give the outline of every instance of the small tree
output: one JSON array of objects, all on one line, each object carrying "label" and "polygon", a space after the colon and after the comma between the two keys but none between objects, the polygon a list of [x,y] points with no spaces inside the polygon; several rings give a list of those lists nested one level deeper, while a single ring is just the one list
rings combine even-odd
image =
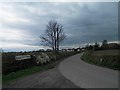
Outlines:
[{"label": "small tree", "polygon": [[86,47],[87,50],[93,50],[94,52],[94,45],[91,45],[87,44]]},{"label": "small tree", "polygon": [[55,51],[59,51],[59,46],[62,41],[66,38],[66,35],[63,29],[63,27],[60,23],[59,25],[57,21],[50,21],[46,27],[45,33],[44,36],[42,36],[40,37],[43,43],[52,48],[54,52]]},{"label": "small tree", "polygon": [[101,48],[102,46],[102,49],[108,49],[108,44],[107,40],[103,40],[102,44]]},{"label": "small tree", "polygon": [[100,45],[99,44],[96,40],[94,47],[95,50],[98,50]]},{"label": "small tree", "polygon": [[108,40],[103,40],[102,44],[103,46],[108,44],[107,41]]}]

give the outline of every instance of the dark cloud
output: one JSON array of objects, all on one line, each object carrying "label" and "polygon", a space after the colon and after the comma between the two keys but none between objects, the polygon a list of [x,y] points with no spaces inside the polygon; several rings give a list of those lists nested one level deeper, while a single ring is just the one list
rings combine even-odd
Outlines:
[{"label": "dark cloud", "polygon": [[[67,35],[67,37],[65,41],[63,42],[62,46],[73,46],[77,44],[82,44],[90,42],[100,41],[100,42],[105,39],[106,39],[109,41],[117,41],[118,35],[118,7],[117,2],[106,2],[102,3],[98,2],[94,3],[90,2],[90,3],[50,3],[45,2],[43,3],[6,3],[13,8],[12,12],[16,14],[21,18],[29,21],[28,23],[16,22],[17,23],[6,22],[4,21],[2,22],[4,27],[6,28],[10,28],[19,29],[27,32],[29,32],[24,34],[29,34],[29,39],[26,39],[22,41],[14,41],[16,42],[20,42],[29,45],[39,45],[41,44],[37,41],[39,37],[39,36],[43,34],[45,30],[47,22],[51,20],[56,20],[63,25],[65,31]],[[35,39],[33,40],[30,39]]]}]

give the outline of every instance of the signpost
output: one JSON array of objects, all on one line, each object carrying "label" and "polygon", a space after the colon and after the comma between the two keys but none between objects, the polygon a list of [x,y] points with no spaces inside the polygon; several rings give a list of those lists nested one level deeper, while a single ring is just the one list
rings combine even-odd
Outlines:
[{"label": "signpost", "polygon": [[16,60],[20,60],[31,59],[31,55],[18,55],[20,56],[15,56],[15,58]]}]

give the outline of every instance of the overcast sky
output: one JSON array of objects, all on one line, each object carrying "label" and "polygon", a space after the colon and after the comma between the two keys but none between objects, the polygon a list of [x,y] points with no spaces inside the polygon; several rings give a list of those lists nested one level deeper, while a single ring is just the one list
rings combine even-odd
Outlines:
[{"label": "overcast sky", "polygon": [[67,3],[43,2],[36,2],[32,3],[28,2],[27,3],[23,2],[19,3],[18,2],[14,3],[10,2],[12,3],[0,3],[0,41],[1,45],[0,48],[2,48],[6,51],[12,51],[33,50],[37,50],[41,48],[45,48],[46,49],[48,47],[41,46],[41,43],[39,38],[44,32],[46,28],[47,23],[51,20],[55,20],[62,24],[64,28],[64,30],[67,35],[67,37],[61,46],[65,48],[72,47],[84,46],[87,43],[93,43],[96,41],[101,42],[105,39],[109,41],[113,42],[118,40],[118,3],[116,2],[98,2],[94,3],[90,2],[83,2],[85,3],[80,2],[75,3],[71,2],[72,3]]}]

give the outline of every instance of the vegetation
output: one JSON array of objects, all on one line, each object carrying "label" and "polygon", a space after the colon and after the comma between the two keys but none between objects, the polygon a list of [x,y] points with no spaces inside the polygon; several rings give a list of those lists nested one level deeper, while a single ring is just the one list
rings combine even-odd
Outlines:
[{"label": "vegetation", "polygon": [[81,58],[83,60],[91,64],[93,64],[105,67],[117,70],[120,70],[120,61],[117,59],[120,58],[120,55],[118,54],[118,50],[102,50],[100,51],[88,51],[83,54]]},{"label": "vegetation", "polygon": [[[56,60],[52,59],[50,60],[52,61],[44,65],[34,65],[28,68],[29,67],[25,68],[19,69],[13,72],[12,70],[11,72],[7,71],[10,73],[4,74],[3,75],[2,80],[3,84],[4,84],[10,81],[15,80],[22,77],[32,74],[37,72],[41,72],[52,68],[58,64],[61,60],[67,57],[75,54],[79,52],[61,52],[57,53],[54,53],[55,56],[56,54]],[[6,61],[3,57],[3,67],[4,65],[3,70],[8,67],[8,68],[12,67],[11,69],[16,69],[15,65],[14,68],[13,66],[8,66],[11,65],[11,63],[15,62],[14,58],[12,61],[12,57],[9,61],[7,58],[7,65],[5,66]],[[50,52],[46,52],[49,56],[54,55]],[[24,65],[28,65],[28,61],[27,64],[24,62],[23,66]],[[10,53],[8,53],[7,56],[10,57],[8,56],[12,54]],[[17,65],[20,67],[24,67],[21,65],[21,66]]]},{"label": "vegetation", "polygon": [[3,84],[5,84],[9,82],[10,81],[11,81],[24,77],[35,73],[44,71],[50,69],[55,66],[56,62],[51,62],[51,63],[44,65],[40,66],[36,66],[26,69],[15,72],[10,73],[6,75],[3,75],[2,80]]},{"label": "vegetation", "polygon": [[52,48],[54,52],[55,51],[59,51],[59,46],[62,41],[66,38],[66,35],[63,29],[63,27],[60,23],[59,25],[58,22],[54,21],[50,21],[46,27],[46,30],[44,36],[41,37],[42,42],[44,42],[44,44]]},{"label": "vegetation", "polygon": [[91,50],[95,51],[100,50],[105,50],[116,49],[120,49],[120,44],[118,43],[108,43],[107,40],[103,40],[102,45],[101,45],[96,41],[94,45],[91,45],[87,44],[85,48],[87,49],[85,50]]}]

